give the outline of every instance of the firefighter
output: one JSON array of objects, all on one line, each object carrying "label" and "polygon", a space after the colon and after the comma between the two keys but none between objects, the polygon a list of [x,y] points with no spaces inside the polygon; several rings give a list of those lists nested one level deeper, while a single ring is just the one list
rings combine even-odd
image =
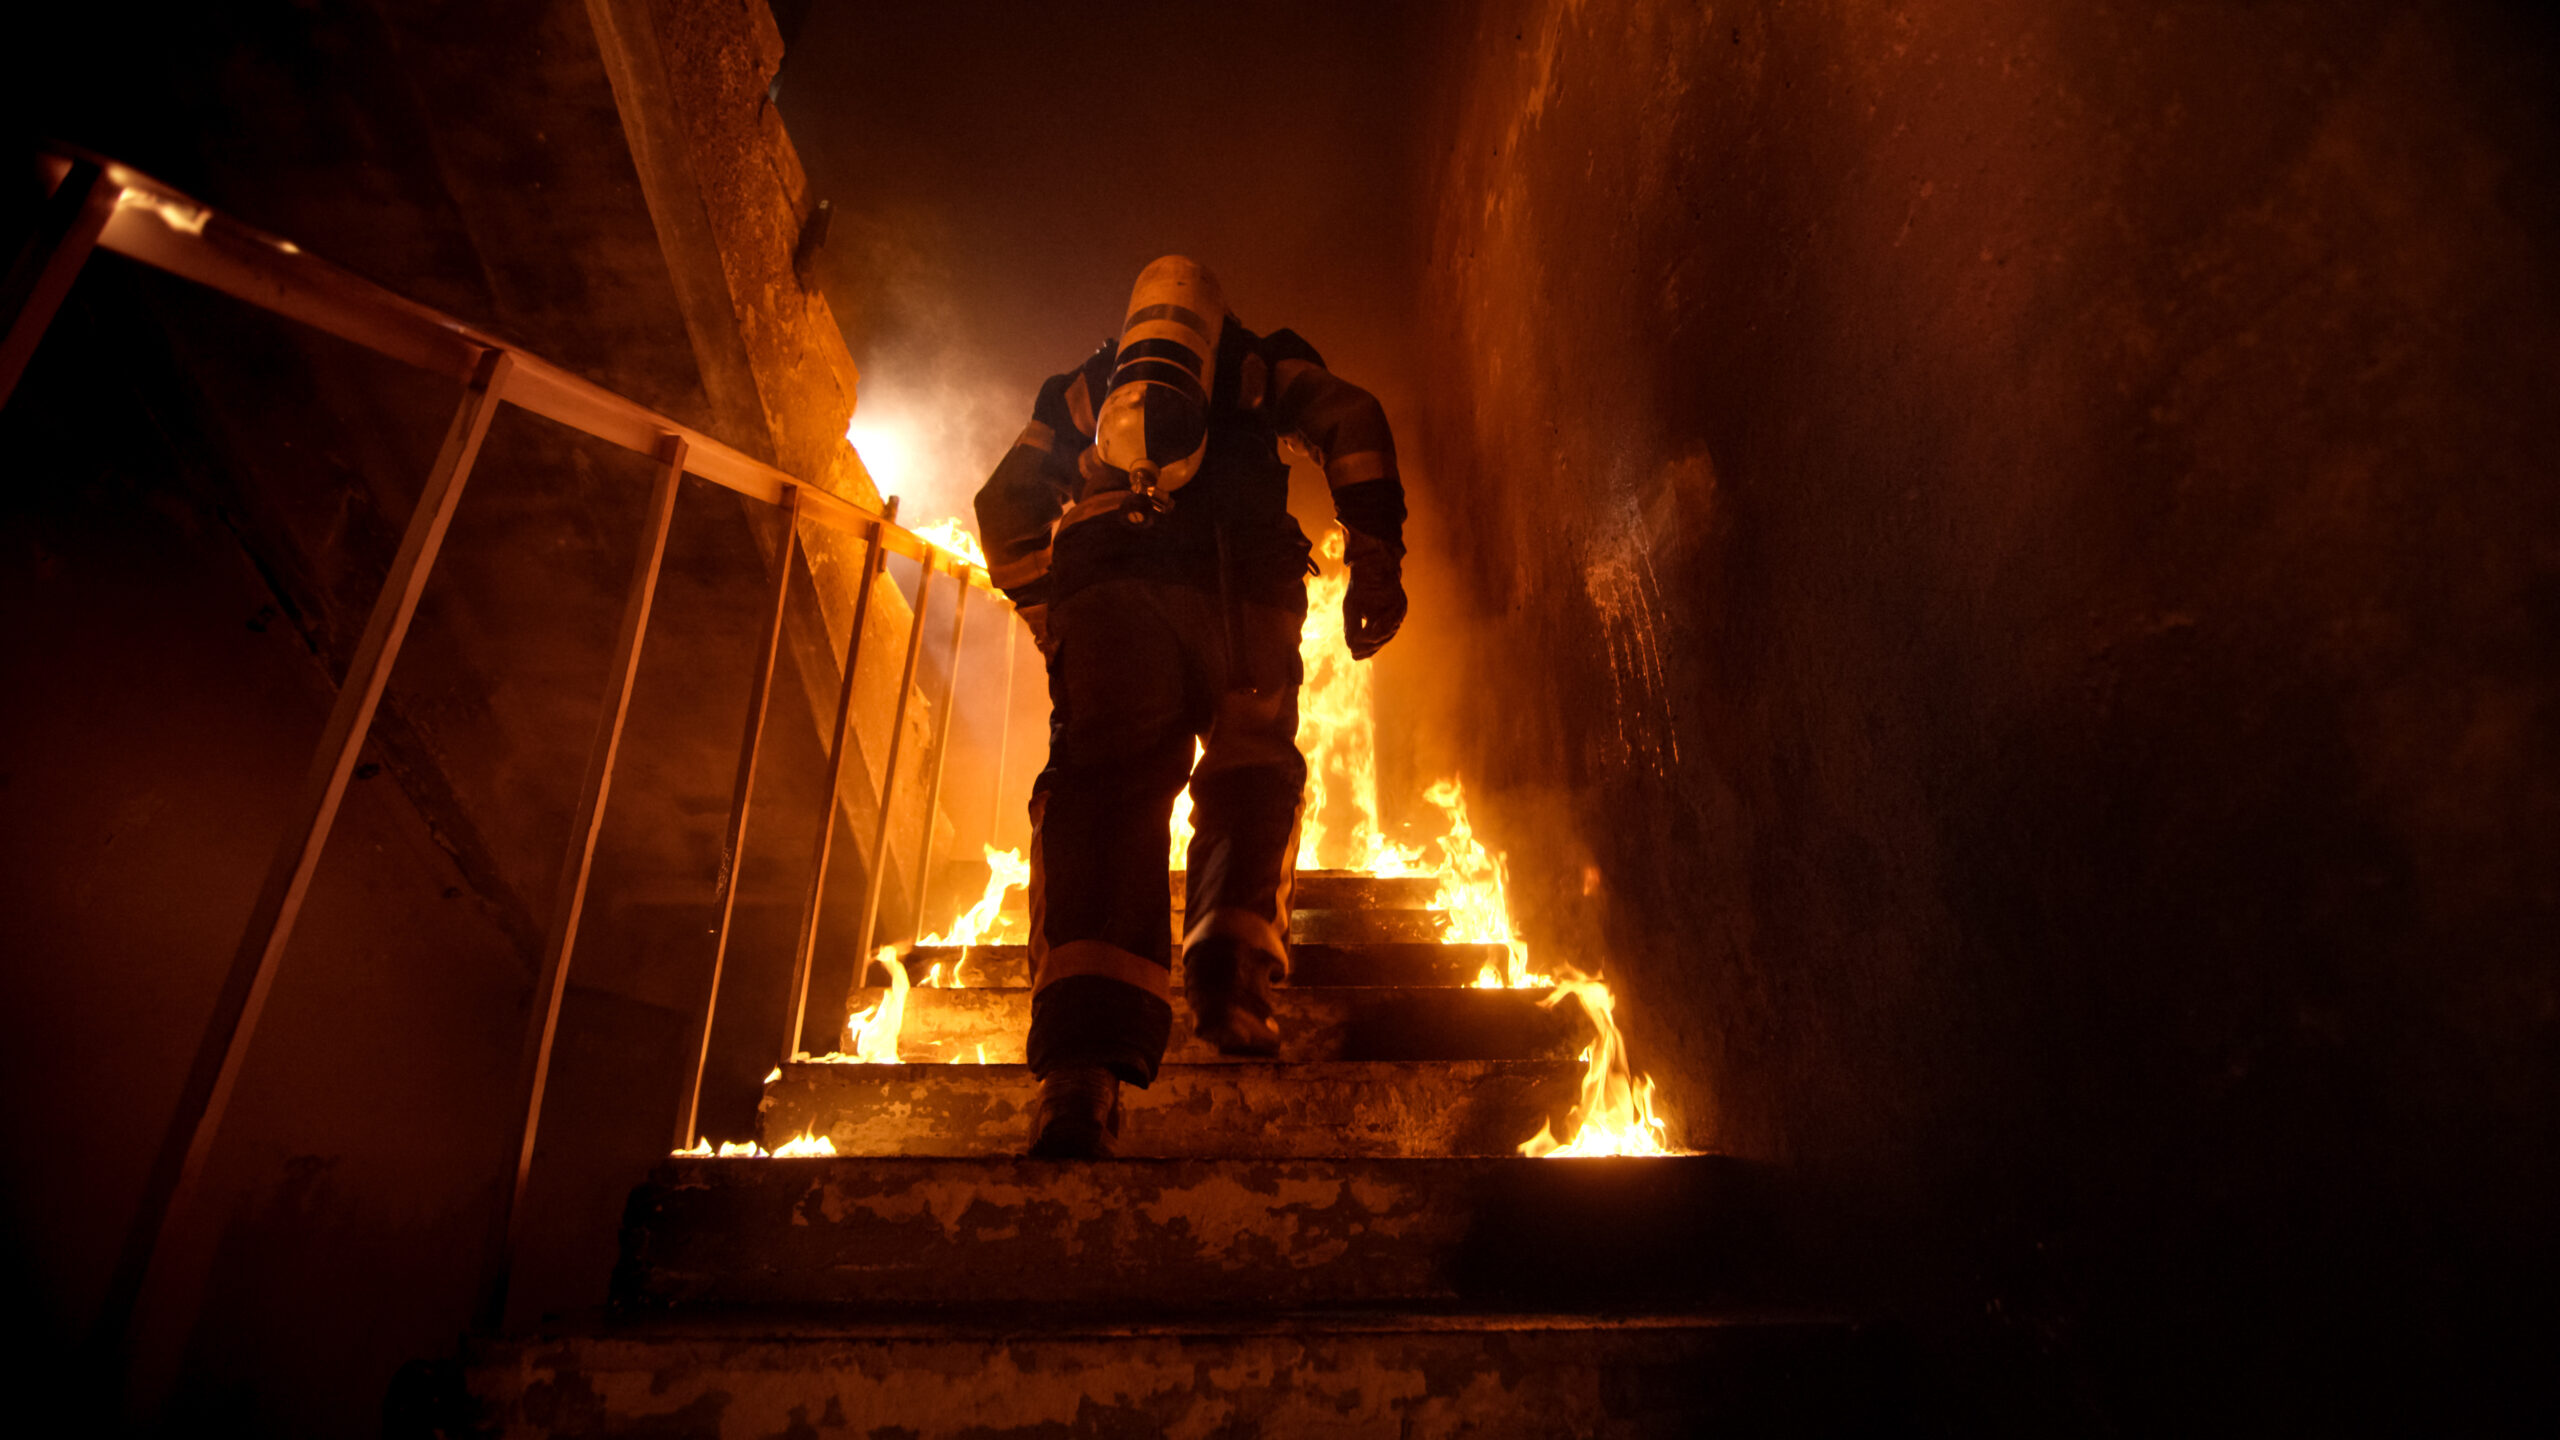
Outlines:
[{"label": "firefighter", "polygon": [[1341,625],[1351,655],[1365,660],[1395,634],[1407,611],[1400,573],[1405,507],[1388,424],[1372,395],[1332,375],[1312,346],[1287,329],[1258,336],[1228,312],[1215,277],[1193,260],[1167,255],[1140,273],[1119,336],[1041,388],[1029,424],[975,499],[993,577],[1015,603],[1046,660],[1052,706],[1049,761],[1033,787],[1029,896],[1034,996],[1027,1059],[1041,1082],[1030,1154],[1066,1158],[1111,1155],[1120,1126],[1120,1084],[1150,1085],[1171,1035],[1171,936],[1166,862],[1171,808],[1187,781],[1193,800],[1182,949],[1185,997],[1199,1037],[1229,1056],[1276,1053],[1273,987],[1288,970],[1287,928],[1305,764],[1295,741],[1310,544],[1287,509],[1287,452],[1303,453],[1324,468],[1351,572]]}]

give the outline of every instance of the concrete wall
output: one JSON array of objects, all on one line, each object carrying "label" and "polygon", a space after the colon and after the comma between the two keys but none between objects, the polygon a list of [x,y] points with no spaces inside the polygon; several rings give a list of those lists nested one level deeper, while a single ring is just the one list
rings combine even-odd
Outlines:
[{"label": "concrete wall", "polygon": [[1468,655],[1438,726],[1512,852],[1549,955],[1607,959],[1639,1050],[1696,1143],[1769,1161],[1829,1218],[1806,1238],[1847,1287],[1909,1298],[1954,1413],[2046,1432],[2498,1427],[2549,1409],[2547,1327],[2520,1303],[2550,1293],[2560,1172],[2560,985],[2551,966],[2560,854],[2560,379],[2553,49],[2540,26],[2490,6],[1610,5],[1514,0],[1451,15],[1430,162],[1424,453],[1438,482],[1418,498],[1416,643]]}]

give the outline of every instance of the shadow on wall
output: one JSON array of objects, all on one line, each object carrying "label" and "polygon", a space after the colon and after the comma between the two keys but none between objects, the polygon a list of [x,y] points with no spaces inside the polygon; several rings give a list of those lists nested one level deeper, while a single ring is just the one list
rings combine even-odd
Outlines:
[{"label": "shadow on wall", "polygon": [[1805,1238],[1850,1288],[1903,1296],[1936,1338],[1950,1407],[2017,1427],[2284,1430],[2393,1422],[2494,1430],[2552,1417],[2527,1299],[2550,1293],[2560,1181],[2560,991],[2547,959],[2560,865],[2560,465],[2552,35],[2494,6],[2167,6],[2124,15],[2023,6],[1761,11],[1520,2],[1455,17],[1443,42],[1425,327],[1428,475],[1465,478],[1417,496],[1418,604],[1413,649],[1468,657],[1436,702],[1454,766],[1484,779],[1485,830],[1509,841],[1534,923],[1608,955],[1633,1041],[1698,1139],[1777,1164],[1803,1188]]}]

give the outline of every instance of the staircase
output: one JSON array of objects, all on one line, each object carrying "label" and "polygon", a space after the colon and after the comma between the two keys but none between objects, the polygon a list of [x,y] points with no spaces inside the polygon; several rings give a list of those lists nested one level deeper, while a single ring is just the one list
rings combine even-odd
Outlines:
[{"label": "staircase", "polygon": [[[1157,1085],[1129,1092],[1121,1158],[1094,1163],[1023,1159],[1036,1083],[1021,1060],[1030,1002],[1023,946],[971,949],[960,988],[910,989],[898,1065],[791,1063],[768,1083],[762,1122],[767,1147],[808,1133],[831,1140],[834,1158],[672,1158],[632,1195],[610,1309],[593,1320],[474,1346],[469,1381],[488,1433],[507,1436],[1278,1437],[1805,1435],[1863,1428],[1869,1389],[1860,1333],[1835,1319],[1773,1311],[1744,1167],[1718,1156],[1526,1160],[1515,1147],[1573,1105],[1588,1026],[1572,1008],[1542,1009],[1538,992],[1470,989],[1491,948],[1437,943],[1430,882],[1321,872],[1300,876],[1277,1060],[1229,1061],[1191,1040],[1186,1013]],[[916,978],[962,957],[923,949],[905,958]]]}]

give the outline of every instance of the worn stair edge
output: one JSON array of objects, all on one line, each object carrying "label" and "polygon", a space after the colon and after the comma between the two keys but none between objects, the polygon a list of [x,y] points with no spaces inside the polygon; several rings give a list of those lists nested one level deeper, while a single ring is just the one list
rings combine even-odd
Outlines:
[{"label": "worn stair edge", "polygon": [[[1168,1065],[1147,1090],[1124,1086],[1121,1153],[1132,1157],[1269,1158],[1510,1155],[1543,1126],[1561,1127],[1578,1094],[1584,1067],[1574,1060],[1451,1062],[1233,1062],[1212,1066]],[[801,1135],[826,1138],[839,1155],[967,1157],[1018,1154],[1026,1145],[1038,1082],[1025,1065],[792,1063],[768,1083],[760,1111],[760,1137],[769,1149]]]},{"label": "worn stair edge", "polygon": [[474,1342],[466,1377],[487,1433],[510,1440],[611,1434],[731,1437],[844,1433],[935,1440],[1043,1440],[1082,1435],[1144,1440],[1237,1435],[1365,1440],[1587,1436],[1621,1440],[1685,1440],[1702,1434],[1799,1437],[1872,1432],[1887,1413],[1886,1373],[1870,1335],[1840,1320],[1676,1317],[1592,1321],[1556,1316],[1425,1318],[1212,1327],[1168,1326],[1109,1333],[838,1332],[771,1335],[599,1332]]},{"label": "worn stair edge", "polygon": [[[1430,910],[1438,896],[1440,883],[1436,875],[1377,876],[1364,873],[1326,870],[1297,872],[1291,894],[1293,908],[1304,910]],[[1185,872],[1168,871],[1168,891],[1172,903],[1178,910],[1185,902]],[[1021,915],[1027,906],[1021,887],[1008,890],[1002,906],[1009,914]],[[954,898],[966,896],[962,909],[982,895],[985,877],[982,871],[976,886],[956,891]]]},{"label": "worn stair edge", "polygon": [[613,1292],[622,1309],[818,1303],[884,1307],[1073,1304],[1170,1309],[1491,1302],[1588,1310],[1658,1301],[1729,1300],[1748,1226],[1736,1163],[1716,1156],[1573,1160],[1482,1159],[1108,1160],[837,1158],[669,1161],[632,1195]]},{"label": "worn stair edge", "polygon": [[[1412,908],[1332,910],[1299,908],[1292,911],[1289,934],[1294,943],[1358,944],[1363,943],[1445,943],[1452,917],[1446,911]],[[1027,931],[1027,913],[1019,906],[1000,912],[1000,924],[986,937],[989,944],[1022,944]],[[1182,930],[1182,913],[1178,905],[1171,915],[1173,933],[1178,937]]]},{"label": "worn stair edge", "polygon": [[[1498,944],[1371,941],[1351,943],[1291,943],[1289,986],[1298,988],[1471,986],[1487,963],[1500,968],[1508,957],[1507,947]],[[912,983],[921,983],[933,965],[960,962],[969,986],[987,988],[1017,987],[1029,984],[1027,945],[982,945],[969,947],[916,947],[903,956]]]},{"label": "worn stair edge", "polygon": [[[1276,997],[1282,1061],[1447,1061],[1572,1058],[1592,1035],[1578,1002],[1570,997],[1546,1006],[1542,992],[1444,987],[1283,988]],[[1023,1063],[1032,992],[1020,987],[963,989],[920,987],[909,990],[898,1040],[900,1058],[911,1063]],[[1196,1038],[1194,1017],[1178,991],[1167,1064],[1236,1063]],[[885,990],[855,991],[849,1005],[858,1014],[883,1000]]]}]

